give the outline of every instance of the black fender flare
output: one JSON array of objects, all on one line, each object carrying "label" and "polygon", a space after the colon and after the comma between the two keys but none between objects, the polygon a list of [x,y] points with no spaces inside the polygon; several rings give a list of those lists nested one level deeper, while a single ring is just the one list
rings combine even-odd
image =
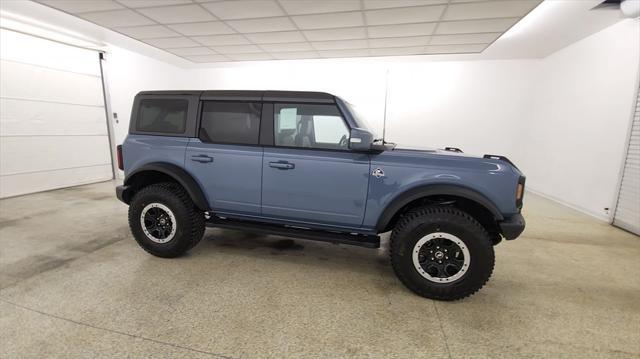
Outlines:
[{"label": "black fender flare", "polygon": [[384,231],[398,211],[411,202],[420,198],[437,195],[450,195],[467,199],[475,202],[481,205],[489,211],[494,217],[496,221],[500,221],[504,219],[503,215],[493,202],[477,191],[464,187],[456,185],[436,184],[431,185],[426,185],[410,189],[399,195],[390,202],[383,211],[378,220],[375,228],[380,232]]},{"label": "black fender flare", "polygon": [[173,164],[161,162],[155,162],[153,163],[145,164],[127,175],[124,181],[124,186],[130,186],[135,177],[143,172],[152,171],[160,172],[169,176],[181,185],[187,192],[196,206],[199,210],[207,211],[210,209],[206,198],[200,186],[190,174],[183,169]]}]

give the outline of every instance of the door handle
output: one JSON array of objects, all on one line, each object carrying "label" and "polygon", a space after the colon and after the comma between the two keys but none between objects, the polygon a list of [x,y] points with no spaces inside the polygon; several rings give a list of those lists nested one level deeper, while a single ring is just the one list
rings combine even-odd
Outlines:
[{"label": "door handle", "polygon": [[292,163],[286,162],[269,162],[269,165],[270,167],[279,169],[284,170],[294,169],[295,167],[296,166]]},{"label": "door handle", "polygon": [[201,154],[199,155],[197,155],[191,156],[191,160],[194,161],[202,163],[209,163],[214,161],[213,157],[207,155]]}]

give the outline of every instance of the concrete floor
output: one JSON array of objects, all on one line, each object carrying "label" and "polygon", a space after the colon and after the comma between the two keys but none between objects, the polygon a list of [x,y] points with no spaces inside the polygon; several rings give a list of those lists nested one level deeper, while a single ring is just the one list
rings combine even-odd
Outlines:
[{"label": "concrete floor", "polygon": [[446,303],[423,299],[406,290],[391,272],[385,248],[375,250],[299,240],[292,243],[276,236],[258,236],[232,231],[208,230],[202,242],[187,257],[171,260],[156,258],[141,250],[131,237],[126,220],[126,207],[114,198],[113,183],[109,182],[1,200],[0,204],[0,357],[72,357],[333,358],[406,358],[519,357],[640,358],[640,238],[529,193],[525,199],[526,232],[520,239],[498,245],[496,269],[488,285],[475,295],[460,302]]}]

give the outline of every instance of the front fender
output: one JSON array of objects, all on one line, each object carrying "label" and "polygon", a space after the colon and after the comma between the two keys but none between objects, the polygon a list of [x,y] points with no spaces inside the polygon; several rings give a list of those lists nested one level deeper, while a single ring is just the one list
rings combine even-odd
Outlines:
[{"label": "front fender", "polygon": [[485,196],[474,190],[464,187],[456,185],[440,184],[432,184],[412,188],[396,196],[385,208],[382,212],[376,224],[377,231],[384,231],[397,212],[408,204],[415,200],[429,196],[442,195],[449,195],[464,198],[475,202],[481,205],[489,211],[494,217],[496,221],[500,221],[504,219],[503,215],[495,204]]}]

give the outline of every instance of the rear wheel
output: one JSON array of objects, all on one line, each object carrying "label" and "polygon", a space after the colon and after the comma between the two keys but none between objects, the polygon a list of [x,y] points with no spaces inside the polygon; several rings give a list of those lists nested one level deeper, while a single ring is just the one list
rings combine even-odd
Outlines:
[{"label": "rear wheel", "polygon": [[436,206],[416,209],[403,216],[398,223],[391,236],[391,262],[396,275],[410,290],[424,297],[441,300],[456,300],[469,296],[481,288],[491,276],[494,265],[494,254],[492,242],[487,232],[478,222],[465,212],[452,207]]},{"label": "rear wheel", "polygon": [[129,224],[133,235],[139,245],[148,252],[156,256],[169,258],[180,256],[193,247],[201,240],[205,230],[204,213],[195,207],[188,194],[179,185],[172,183],[160,183],[148,186],[137,192],[130,203],[129,212]]}]

